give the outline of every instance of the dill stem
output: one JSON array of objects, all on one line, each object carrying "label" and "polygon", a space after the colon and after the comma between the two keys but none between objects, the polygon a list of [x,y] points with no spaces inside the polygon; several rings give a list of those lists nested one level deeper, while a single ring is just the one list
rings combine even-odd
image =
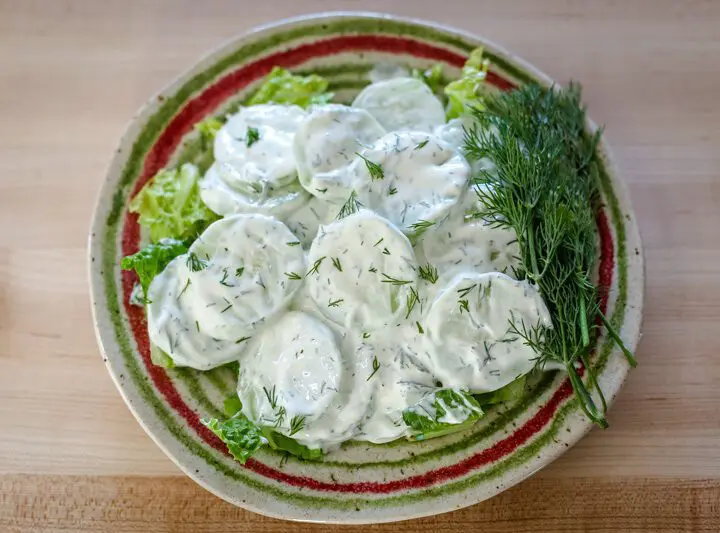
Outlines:
[{"label": "dill stem", "polygon": [[589,360],[586,353],[581,356],[581,360],[585,368],[588,373],[588,381],[591,387],[595,389],[601,401],[602,408],[602,412],[605,413],[607,412],[607,403],[603,392],[599,384],[595,371],[591,368]]},{"label": "dill stem", "polygon": [[572,386],[577,396],[583,411],[591,421],[603,428],[607,428],[608,424],[603,414],[599,412],[595,403],[590,393],[579,375],[579,374],[573,363],[566,363],[566,369]]},{"label": "dill stem", "polygon": [[[535,247],[535,243],[534,234],[533,228],[529,227],[527,231],[527,238],[528,248],[530,253],[532,273],[532,278],[537,282],[540,276],[537,259],[537,255]],[[532,222],[528,222],[530,226],[532,225]]]},{"label": "dill stem", "polygon": [[603,313],[598,308],[598,313],[602,322],[604,325],[610,336],[621,349],[627,360],[629,364],[633,367],[637,367],[637,361],[633,354],[626,348],[622,340],[616,332]]},{"label": "dill stem", "polygon": [[590,344],[589,331],[587,321],[587,311],[585,299],[584,295],[581,295],[579,304],[580,304],[579,318],[580,320],[580,326],[582,337],[583,346],[587,348]]}]

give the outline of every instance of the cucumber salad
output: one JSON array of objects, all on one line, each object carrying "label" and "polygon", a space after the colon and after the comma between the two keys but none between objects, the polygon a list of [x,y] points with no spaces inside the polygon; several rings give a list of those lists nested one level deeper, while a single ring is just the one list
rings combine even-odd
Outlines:
[{"label": "cucumber salad", "polygon": [[131,301],[145,308],[154,364],[206,371],[226,364],[237,368],[237,395],[226,400],[227,419],[202,419],[223,441],[241,463],[264,445],[315,461],[350,440],[385,443],[401,438],[423,440],[466,429],[481,419],[492,404],[519,399],[531,372],[566,370],[588,417],[604,426],[604,399],[589,364],[594,338],[604,319],[592,279],[597,253],[594,213],[598,203],[594,159],[597,137],[586,136],[578,87],[563,91],[530,86],[499,94],[484,83],[489,63],[474,51],[458,79],[447,82],[439,66],[422,72],[394,68],[392,77],[371,82],[350,102],[336,103],[323,77],[295,75],[277,66],[244,105],[227,115],[206,120],[196,126],[202,149],[195,158],[158,173],[130,203],[150,244],[122,261],[122,268],[138,273]]}]

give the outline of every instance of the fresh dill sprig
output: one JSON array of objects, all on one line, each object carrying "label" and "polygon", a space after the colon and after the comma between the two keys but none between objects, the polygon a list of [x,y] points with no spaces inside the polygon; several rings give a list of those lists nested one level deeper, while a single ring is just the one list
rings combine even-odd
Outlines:
[{"label": "fresh dill sprig", "polygon": [[372,363],[372,368],[373,370],[366,380],[367,381],[369,381],[378,371],[380,367],[380,363],[378,361],[376,356],[375,356]]},{"label": "fresh dill sprig", "polygon": [[286,407],[282,406],[275,410],[275,414],[276,418],[274,423],[274,427],[279,427],[283,424],[286,414]]},{"label": "fresh dill sprig", "polygon": [[186,265],[191,272],[197,272],[203,270],[207,267],[207,262],[199,258],[194,252],[190,252],[187,257],[186,261]]},{"label": "fresh dill sprig", "polygon": [[240,267],[238,267],[235,271],[235,276],[238,277],[242,276],[243,273],[245,269],[244,265]]},{"label": "fresh dill sprig", "polygon": [[285,275],[291,280],[301,280],[302,278],[300,275],[294,272],[285,272],[284,275]]},{"label": "fresh dill sprig", "polygon": [[307,273],[306,276],[310,275],[311,274],[317,274],[320,266],[326,257],[327,256],[323,256],[316,260],[311,268]]},{"label": "fresh dill sprig", "polygon": [[248,340],[252,337],[249,336],[244,336],[235,341],[235,344],[239,344]]},{"label": "fresh dill sprig", "polygon": [[415,146],[414,150],[419,150],[425,147],[428,143],[430,139],[429,138],[419,143]]},{"label": "fresh dill sprig", "polygon": [[300,431],[304,428],[305,422],[305,416],[296,415],[291,418],[290,423],[290,431],[289,435],[292,436]]},{"label": "fresh dill sprig", "polygon": [[382,252],[385,255],[391,255],[391,252],[387,249],[389,248],[385,247]]},{"label": "fresh dill sprig", "polygon": [[[599,207],[599,163],[596,151],[601,132],[588,133],[580,86],[571,83],[568,89],[543,88],[533,83],[508,92],[484,96],[485,109],[472,111],[478,125],[465,132],[465,154],[472,162],[485,158],[493,162],[495,168],[478,171],[474,178],[482,219],[494,227],[514,229],[520,251],[520,265],[514,273],[538,288],[550,312],[552,326],[518,324],[511,318],[511,332],[520,336],[538,355],[537,365],[541,367],[550,361],[559,362],[565,367],[575,393],[586,416],[596,424],[606,428],[605,399],[590,361],[594,340],[599,334],[598,323],[604,324],[610,338],[620,347],[633,367],[636,361],[598,306],[598,290],[591,278],[597,252],[596,213]],[[587,384],[582,378],[583,367],[587,377]]]},{"label": "fresh dill sprig", "polygon": [[292,241],[285,243],[289,246],[299,246],[301,244],[300,241]]},{"label": "fresh dill sprig", "polygon": [[180,298],[183,294],[184,294],[189,287],[191,283],[191,282],[190,278],[188,278],[183,288],[178,295],[176,299],[178,302]]},{"label": "fresh dill sprig", "polygon": [[435,222],[421,219],[414,223],[409,226],[413,233],[415,237],[418,237],[427,231],[431,227],[435,225]]},{"label": "fresh dill sprig", "polygon": [[397,194],[398,191],[396,187],[390,187],[388,190],[388,194],[389,196]]},{"label": "fresh dill sprig", "polygon": [[362,207],[362,203],[358,200],[356,191],[352,190],[349,196],[347,201],[343,205],[335,218],[339,220],[357,212]]},{"label": "fresh dill sprig", "polygon": [[259,130],[256,128],[251,126],[247,128],[246,137],[246,144],[248,148],[255,144],[260,139]]},{"label": "fresh dill sprig", "polygon": [[412,282],[409,280],[405,280],[394,278],[385,273],[382,273],[383,280],[382,278],[381,282],[384,283],[389,283],[393,285],[400,286],[409,284]]},{"label": "fresh dill sprig", "polygon": [[459,298],[465,298],[477,285],[476,283],[467,287],[459,289],[457,291]]},{"label": "fresh dill sprig", "polygon": [[380,180],[384,179],[384,171],[382,166],[368,159],[368,158],[357,152],[356,151],[356,155],[360,157],[364,161],[372,181]]},{"label": "fresh dill sprig", "polygon": [[459,299],[458,302],[461,315],[464,311],[469,313],[469,303],[467,299]]},{"label": "fresh dill sprig", "polygon": [[424,329],[418,320],[416,323],[419,334],[424,334]]},{"label": "fresh dill sprig", "polygon": [[275,410],[277,406],[277,401],[276,388],[274,384],[271,390],[266,387],[262,387],[264,392],[272,409]]},{"label": "fresh dill sprig", "polygon": [[329,300],[328,307],[338,307],[343,303],[344,299],[336,299],[338,300],[330,301]]},{"label": "fresh dill sprig", "polygon": [[229,276],[228,272],[228,268],[224,268],[223,271],[223,276],[219,283],[227,287],[232,287],[234,286],[226,282]]},{"label": "fresh dill sprig", "polygon": [[384,241],[384,237],[382,237],[376,241],[376,243],[372,246],[376,247],[381,243]]},{"label": "fresh dill sprig", "polygon": [[339,258],[335,257],[333,258],[332,259],[332,263],[335,268],[339,271],[342,272],[342,266]]},{"label": "fresh dill sprig", "polygon": [[419,267],[418,271],[418,275],[423,279],[430,283],[435,284],[438,280],[439,276],[437,268],[429,264]]},{"label": "fresh dill sprig", "polygon": [[417,291],[414,287],[410,287],[410,294],[406,298],[406,306],[407,310],[405,318],[406,319],[409,317],[413,310],[420,300],[419,295]]}]

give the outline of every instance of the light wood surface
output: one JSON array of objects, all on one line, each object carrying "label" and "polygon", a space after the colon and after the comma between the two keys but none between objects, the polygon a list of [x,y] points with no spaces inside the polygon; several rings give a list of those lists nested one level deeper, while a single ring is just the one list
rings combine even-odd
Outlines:
[{"label": "light wood surface", "polygon": [[322,526],[292,526],[230,507],[187,480],[142,431],[121,400],[101,362],[92,329],[86,277],[86,237],[95,197],[107,164],[126,122],[146,99],[214,46],[254,25],[292,15],[331,9],[381,10],[435,20],[478,32],[514,51],[560,81],[576,78],[584,84],[592,118],[604,125],[631,191],[644,239],[647,264],[647,291],[644,336],[638,354],[641,366],[633,372],[610,415],[610,430],[593,432],[559,460],[531,480],[487,503],[429,520],[361,529],[394,531],[475,529],[485,531],[720,531],[720,205],[720,3],[708,1],[570,1],[282,0],[263,2],[121,0],[109,2],[0,1],[0,531],[245,531],[330,530]]}]

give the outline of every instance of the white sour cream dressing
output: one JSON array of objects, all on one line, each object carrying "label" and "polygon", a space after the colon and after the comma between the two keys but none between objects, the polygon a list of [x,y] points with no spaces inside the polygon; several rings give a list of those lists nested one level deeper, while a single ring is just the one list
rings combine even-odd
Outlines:
[{"label": "white sour cream dressing", "polygon": [[434,374],[446,387],[482,392],[497,390],[533,368],[537,354],[525,344],[520,336],[512,332],[509,321],[521,329],[523,322],[528,328],[538,325],[551,326],[549,313],[537,289],[526,282],[515,280],[499,272],[459,274],[440,292],[433,302],[426,317],[426,326],[428,351],[431,355],[430,363]]},{"label": "white sour cream dressing", "polygon": [[318,232],[320,225],[331,223],[335,218],[340,208],[337,205],[323,201],[316,197],[310,197],[310,200],[301,207],[282,219],[288,227],[298,238],[303,248],[308,248]]},{"label": "white sour cream dressing", "polygon": [[[214,145],[214,153],[219,172],[224,181],[234,188],[239,189],[255,188],[259,185],[266,184],[273,187],[278,187],[292,183],[295,179],[297,173],[292,148],[296,130],[307,114],[302,108],[292,105],[262,104],[243,108],[236,114],[230,117],[227,122],[216,134]],[[256,132],[254,140],[252,130]]]},{"label": "white sour cream dressing", "polygon": [[349,193],[350,178],[348,168],[351,162],[356,158],[355,154],[364,147],[374,142],[386,133],[382,126],[366,110],[335,104],[316,107],[299,126],[293,147],[300,183],[311,194],[325,201],[339,203],[344,202]]},{"label": "white sour cream dressing", "polygon": [[207,172],[200,184],[202,201],[212,210],[221,215],[240,213],[259,213],[282,218],[297,209],[308,201],[308,195],[297,182],[296,162],[292,150],[296,130],[307,114],[301,107],[270,104],[243,107],[237,114],[230,117],[227,122],[216,134],[214,145],[215,162]]},{"label": "white sour cream dressing", "polygon": [[[320,418],[337,396],[343,371],[342,356],[332,331],[327,325],[304,313],[292,311],[279,318],[272,330],[266,330],[253,350],[244,360],[240,367],[238,386],[238,392],[245,414],[257,424],[276,427],[286,435],[300,427],[306,434],[314,421]],[[302,416],[302,423],[297,422]]]},{"label": "white sour cream dressing", "polygon": [[[385,217],[410,235],[415,232],[414,225],[425,222],[435,223],[444,218],[457,203],[461,201],[467,189],[469,167],[464,157],[431,134],[419,132],[401,132],[387,134],[361,153],[365,159],[359,157],[352,163],[353,187],[361,203]],[[372,165],[379,165],[382,170],[382,178],[372,174]]]},{"label": "white sour cream dressing", "polygon": [[[260,106],[256,112],[243,111],[215,144],[217,161],[203,180],[203,198],[216,213],[263,213],[230,216],[212,225],[190,249],[206,265],[201,269],[190,269],[187,255],[176,258],[150,285],[148,318],[151,341],[171,356],[176,364],[205,370],[233,360],[240,360],[238,391],[245,415],[258,424],[268,425],[312,448],[332,449],[350,438],[381,444],[410,434],[401,413],[435,399],[433,393],[443,387],[480,392],[496,390],[533,368],[536,354],[508,331],[509,319],[518,325],[550,324],[548,312],[536,288],[497,272],[510,269],[518,252],[512,231],[495,229],[467,216],[477,210],[477,198],[468,189],[469,166],[461,153],[463,120],[445,123],[425,85],[402,77],[370,85],[351,107],[333,105],[317,107],[310,112],[292,110],[286,120],[274,114],[280,106]],[[278,158],[272,162],[251,149],[241,146],[248,124],[254,124]],[[447,407],[443,422],[460,423],[472,414],[472,406]],[[341,206],[353,189],[363,209],[336,221]],[[419,278],[419,267],[429,264],[439,271],[435,284]],[[383,167],[383,179],[372,179],[367,162],[354,152]],[[220,162],[234,165],[229,179]],[[432,223],[420,236],[417,222]]]},{"label": "white sour cream dressing", "polygon": [[493,271],[513,275],[513,269],[519,266],[520,252],[515,232],[508,229],[494,227],[481,220],[472,220],[462,224],[452,224],[444,223],[430,229],[423,235],[418,247],[426,261],[442,272],[442,282],[446,282],[459,273],[467,272],[484,273]]},{"label": "white sour cream dressing", "polygon": [[285,271],[304,272],[305,258],[300,246],[291,246],[297,239],[282,222],[262,215],[236,215],[216,221],[192,244],[188,253],[174,259],[172,268],[168,268],[153,280],[149,289],[148,326],[151,341],[168,353],[173,360],[194,368],[217,366],[219,356],[212,350],[201,354],[191,346],[192,353],[183,353],[185,347],[174,330],[183,331],[183,338],[196,335],[203,340],[224,341],[245,344],[240,340],[253,335],[255,329],[286,306],[302,283],[287,277]]},{"label": "white sour cream dressing", "polygon": [[411,286],[417,279],[416,264],[412,247],[407,238],[387,220],[367,210],[361,211],[326,226],[321,227],[309,250],[306,282],[309,294],[318,307],[327,318],[349,329],[360,328],[367,331],[386,326],[404,314]]},{"label": "white sour cream dressing", "polygon": [[152,343],[168,355],[176,365],[189,367],[201,370],[208,370],[240,358],[245,348],[245,343],[237,344],[233,341],[215,339],[198,328],[195,322],[195,311],[181,295],[186,282],[193,273],[186,266],[187,255],[181,255],[170,262],[160,275],[154,278],[148,290],[147,320],[149,337]]},{"label": "white sour cream dressing", "polygon": [[201,197],[204,203],[215,213],[223,215],[258,213],[282,219],[290,215],[309,201],[309,195],[299,184],[295,183],[279,188],[273,188],[267,185],[261,185],[257,191],[235,189],[226,182],[218,171],[218,164],[214,163],[208,170],[200,183]]},{"label": "white sour cream dressing", "polygon": [[278,320],[275,329],[267,328],[260,338],[258,348],[248,354],[241,364],[238,385],[238,394],[243,404],[243,412],[256,423],[275,427],[277,431],[292,437],[310,448],[327,448],[338,445],[354,436],[369,406],[374,384],[366,380],[372,371],[372,352],[366,344],[360,342],[333,324],[324,322],[315,311],[291,311]]}]

